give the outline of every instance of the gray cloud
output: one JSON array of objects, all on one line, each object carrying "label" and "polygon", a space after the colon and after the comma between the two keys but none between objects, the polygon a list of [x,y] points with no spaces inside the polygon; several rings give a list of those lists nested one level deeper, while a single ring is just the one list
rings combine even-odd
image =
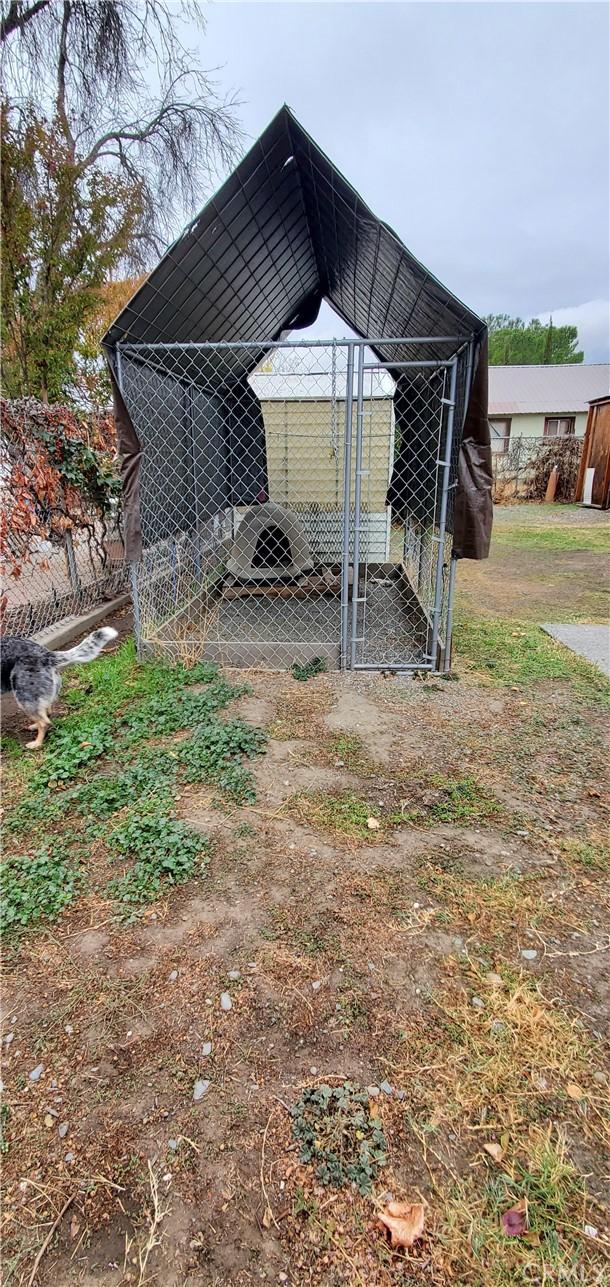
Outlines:
[{"label": "gray cloud", "polygon": [[602,3],[322,3],[223,3],[207,8],[208,29],[200,50],[206,66],[225,64],[218,76],[226,87],[238,87],[244,100],[241,119],[253,139],[285,100],[377,214],[391,224],[409,248],[468,305],[480,312],[581,317],[586,360],[604,360],[608,355],[607,301],[609,272],[608,47],[609,10]]}]

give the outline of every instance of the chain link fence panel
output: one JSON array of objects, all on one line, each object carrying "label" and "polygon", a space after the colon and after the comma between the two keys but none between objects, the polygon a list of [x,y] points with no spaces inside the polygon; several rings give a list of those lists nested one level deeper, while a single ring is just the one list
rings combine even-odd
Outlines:
[{"label": "chain link fence panel", "polygon": [[364,344],[281,344],[266,351],[254,345],[120,345],[120,384],[143,450],[139,498],[145,551],[136,575],[136,612],[140,649],[191,660],[203,656],[232,666],[278,669],[319,660],[328,667],[431,668],[437,664],[447,597],[448,544],[446,523],[457,454],[447,435],[458,397],[448,362],[402,368],[398,357],[408,352],[409,341],[397,341],[397,370],[377,363]]},{"label": "chain link fence panel", "polygon": [[28,637],[46,629],[68,616],[79,615],[120,594],[128,588],[128,568],[125,562],[122,540],[118,530],[109,532],[100,529],[91,534],[67,531],[63,537],[45,540],[40,537],[12,539],[12,559],[20,575],[5,575],[2,587],[2,634]]}]

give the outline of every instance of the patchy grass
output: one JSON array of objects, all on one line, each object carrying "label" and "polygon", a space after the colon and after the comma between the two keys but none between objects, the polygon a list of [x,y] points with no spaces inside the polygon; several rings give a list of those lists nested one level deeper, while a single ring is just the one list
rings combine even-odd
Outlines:
[{"label": "patchy grass", "polygon": [[[252,775],[241,761],[263,752],[265,735],[241,721],[220,722],[216,713],[245,690],[228,682],[215,668],[203,663],[188,671],[182,666],[138,665],[131,642],[112,654],[104,656],[71,681],[70,695],[79,712],[68,716],[52,732],[40,757],[21,756],[21,762],[9,751],[9,773],[20,764],[12,779],[16,801],[5,821],[10,853],[3,871],[8,895],[2,930],[8,938],[39,922],[56,918],[75,898],[82,880],[75,860],[82,859],[85,872],[88,846],[95,842],[94,863],[105,857],[122,859],[124,871],[108,883],[97,884],[102,894],[120,904],[135,905],[155,900],[170,888],[206,870],[208,846],[205,837],[176,820],[172,804],[182,782],[214,781],[222,798],[241,804],[256,799]],[[18,850],[20,837],[28,832],[41,842],[34,859]],[[195,731],[184,742],[150,747],[147,739],[169,739],[190,728]]]},{"label": "patchy grass", "polygon": [[601,701],[610,706],[610,682],[592,665],[574,654],[549,636],[539,627],[527,622],[461,618],[456,620],[454,637],[458,663],[463,660],[475,671],[484,674],[498,684],[528,687],[543,680],[568,681],[573,684],[576,691],[589,701]]},{"label": "patchy grass", "polygon": [[[501,1169],[485,1162],[487,1174],[482,1184],[469,1179],[455,1185],[447,1200],[439,1233],[443,1263],[453,1280],[490,1284],[494,1287],[515,1287],[544,1282],[582,1282],[602,1284],[607,1281],[602,1257],[581,1233],[586,1199],[585,1182],[567,1156],[564,1137],[550,1126],[543,1129],[533,1128],[515,1147],[508,1150]],[[510,1238],[503,1233],[500,1217],[514,1206],[525,1211],[526,1230],[522,1237]]]},{"label": "patchy grass", "polygon": [[610,874],[610,843],[606,841],[584,841],[572,838],[566,838],[560,843],[563,854],[570,865],[589,873],[601,874],[606,875]]},{"label": "patchy grass", "polygon": [[362,739],[356,735],[343,732],[337,732],[328,737],[317,740],[316,752],[317,757],[331,766],[345,768],[348,772],[355,773],[362,777],[375,776],[378,771],[376,765],[372,764],[364,746]]},{"label": "patchy grass", "polygon": [[412,822],[418,825],[431,826],[442,824],[470,826],[487,820],[502,812],[502,808],[498,801],[471,776],[460,778],[450,778],[437,773],[424,780],[424,800],[411,808],[407,799],[402,803],[400,812],[392,816],[394,822]]},{"label": "patchy grass", "polygon": [[[601,1068],[601,1052],[588,1040],[580,1024],[561,1008],[548,1005],[533,982],[505,966],[498,967],[502,985],[488,984],[485,971],[466,960],[461,972],[462,988],[448,982],[435,999],[436,1020],[431,1016],[427,1030],[405,1028],[389,1065],[394,1080],[406,1090],[405,1110],[416,1128],[433,1137],[452,1129],[461,1138],[480,1132],[479,1146],[506,1133],[517,1142],[525,1125],[545,1123],[572,1111],[571,1087],[578,1085],[589,1108],[586,1128],[598,1139],[605,1095],[594,1079],[594,1071]],[[476,995],[485,1000],[483,1009],[472,1007],[472,997]]]},{"label": "patchy grass", "polygon": [[285,809],[300,822],[326,832],[338,838],[350,841],[362,841],[374,839],[377,829],[369,827],[369,818],[379,822],[379,809],[370,805],[351,791],[336,794],[317,792],[299,794],[292,797],[286,802]]},{"label": "patchy grass", "polygon": [[591,552],[610,555],[610,525],[600,524],[593,526],[589,524],[549,525],[546,521],[520,523],[517,511],[514,522],[502,522],[494,526],[492,539],[494,547],[514,546],[518,550],[534,551],[581,552]]},{"label": "patchy grass", "polygon": [[[217,672],[139,667],[127,650],[99,687],[95,665],[70,680],[80,691],[64,727],[110,720],[112,745],[57,787],[30,784],[45,758],[7,752],[8,851],[49,849],[89,882],[59,914],[46,900],[38,925],[59,915],[52,933],[20,932],[7,975],[3,1073],[10,1111],[3,1163],[5,1275],[14,1283],[29,1282],[40,1251],[39,1280],[75,1283],[117,1263],[119,1276],[250,1284],[283,1276],[309,1287],[557,1287],[608,1281],[607,1164],[604,1154],[608,1088],[603,1046],[607,846],[601,701],[583,698],[576,678],[478,683],[466,666],[459,684],[409,684],[391,706],[392,683],[361,675],[349,686],[354,728],[364,737],[330,733],[322,716],[336,699],[340,677],[319,676],[305,684],[253,675],[256,699],[277,702],[277,735],[292,737],[293,792],[350,781],[351,791],[297,797],[278,810],[274,765],[259,767],[260,807],[241,812],[220,780],[226,768],[249,772],[261,741],[219,706],[190,728],[158,732],[176,718],[167,694],[214,692]],[[408,1251],[391,1246],[377,1219],[388,1194],[425,1205],[425,1234]],[[394,765],[370,764],[371,702],[393,727]],[[505,1237],[500,1217],[520,1203],[527,1225],[520,1237]],[[367,1172],[373,1142],[369,1129],[384,1137],[378,1173]],[[130,715],[145,705],[140,738],[130,742]],[[297,815],[319,827],[320,843],[291,823]],[[293,1111],[300,1101],[306,1139],[295,1138]],[[348,1080],[363,1102],[337,1104]],[[177,882],[197,876],[203,865],[206,879],[177,892]],[[199,1078],[211,1081],[200,1104],[192,1099]],[[185,788],[189,765],[195,781],[211,782],[211,789]],[[153,1231],[161,1240],[139,1272]],[[527,969],[520,948],[541,947]],[[66,1201],[71,1203],[48,1243],[44,1243]],[[220,1009],[224,989],[232,996],[231,1012]],[[40,1064],[44,1072],[30,1085],[27,1072]],[[228,807],[211,811],[213,793]]]}]

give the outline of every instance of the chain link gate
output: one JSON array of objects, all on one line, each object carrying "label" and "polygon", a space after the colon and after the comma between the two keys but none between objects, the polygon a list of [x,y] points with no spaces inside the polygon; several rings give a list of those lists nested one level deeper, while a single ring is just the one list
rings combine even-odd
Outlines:
[{"label": "chain link gate", "polygon": [[140,503],[144,553],[131,575],[139,650],[188,660],[203,657],[233,666],[281,669],[319,659],[327,668],[437,669],[440,663],[447,602],[447,520],[456,456],[452,448],[458,358],[408,359],[414,340],[383,341],[383,351],[396,352],[396,361],[379,362],[364,341],[301,341],[270,344],[122,344],[117,347],[117,375],[142,448]]}]

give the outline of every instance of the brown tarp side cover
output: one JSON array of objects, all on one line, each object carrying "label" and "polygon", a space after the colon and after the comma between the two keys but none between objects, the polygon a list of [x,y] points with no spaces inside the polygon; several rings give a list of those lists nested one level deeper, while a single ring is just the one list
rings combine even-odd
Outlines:
[{"label": "brown tarp side cover", "polygon": [[[244,382],[265,353],[265,341],[273,341],[313,322],[324,298],[359,337],[450,337],[432,348],[412,343],[402,349],[373,342],[370,347],[384,363],[451,355],[462,341],[455,423],[459,449],[455,487],[447,521],[456,557],[480,559],[488,555],[492,521],[490,440],[487,413],[487,338],[484,323],[434,278],[375,215],[284,106],[213,198],[171,246],[107,332],[103,342],[111,370],[117,429],[122,462],[126,549],[128,560],[138,561],[143,546],[140,501],[141,445],[130,416],[128,392],[121,394],[118,354],[135,344],[235,343],[234,380]],[[234,479],[227,481],[226,503],[245,503],[253,480]],[[472,377],[467,401],[467,341],[472,341]],[[163,371],[163,350],[155,351],[155,369],[160,379]],[[174,376],[180,361],[179,350],[172,349],[171,370]],[[240,341],[260,343],[261,349],[238,350]],[[193,350],[188,357],[189,379],[193,369]],[[259,460],[259,475],[264,475],[265,461]]]}]

